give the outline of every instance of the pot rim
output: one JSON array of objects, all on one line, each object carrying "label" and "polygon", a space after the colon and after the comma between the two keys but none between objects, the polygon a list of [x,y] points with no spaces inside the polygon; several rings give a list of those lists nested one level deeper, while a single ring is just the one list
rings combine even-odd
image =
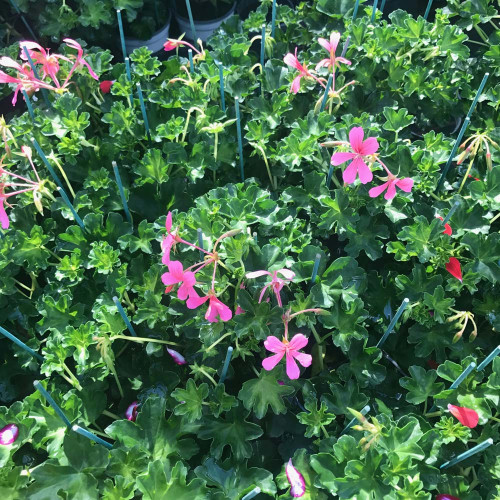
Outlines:
[{"label": "pot rim", "polygon": [[[194,26],[207,26],[219,21],[222,21],[234,14],[236,9],[237,1],[235,0],[232,5],[231,9],[227,13],[220,17],[205,21],[198,21],[194,20]],[[184,17],[177,12],[174,6],[174,12],[175,18],[181,20],[185,23],[189,23],[189,19]]]}]

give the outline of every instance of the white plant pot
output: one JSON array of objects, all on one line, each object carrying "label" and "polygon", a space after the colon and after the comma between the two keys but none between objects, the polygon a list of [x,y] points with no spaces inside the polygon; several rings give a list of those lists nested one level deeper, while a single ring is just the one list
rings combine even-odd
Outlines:
[{"label": "white plant pot", "polygon": [[171,21],[171,14],[169,10],[169,15],[168,20],[164,27],[159,30],[148,40],[143,40],[132,38],[125,38],[125,42],[127,54],[129,54],[138,48],[145,46],[154,53],[160,51],[167,40],[169,36],[169,32]]},{"label": "white plant pot", "polygon": [[[236,7],[236,3],[235,1],[230,10],[223,16],[217,19],[206,21],[194,21],[197,38],[200,38],[204,43],[217,28],[234,14]],[[194,35],[192,32],[190,23],[188,18],[181,17],[176,11],[175,16],[181,33],[186,33],[186,37],[194,41]]]}]

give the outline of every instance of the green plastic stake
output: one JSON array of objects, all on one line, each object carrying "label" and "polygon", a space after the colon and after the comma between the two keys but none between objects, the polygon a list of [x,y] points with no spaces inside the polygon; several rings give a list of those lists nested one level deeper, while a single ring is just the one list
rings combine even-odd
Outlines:
[{"label": "green plastic stake", "polygon": [[223,70],[224,68],[222,63],[218,62],[215,63],[218,65],[219,71],[220,92],[221,96],[221,106],[223,111],[225,112],[226,110],[225,100],[224,89],[224,83]]},{"label": "green plastic stake", "polygon": [[140,83],[137,83],[137,89],[139,97],[141,110],[148,140],[148,141],[151,146],[151,138],[149,124],[144,101],[141,87]]},{"label": "green plastic stake", "polygon": [[383,13],[383,11],[385,6],[386,0],[382,0],[380,8],[381,13]]},{"label": "green plastic stake", "polygon": [[[353,418],[347,425],[343,430],[340,435],[342,436],[344,434],[356,423],[357,419],[355,418]],[[366,405],[360,412],[364,417],[370,410],[370,406],[368,405]]]},{"label": "green plastic stake", "polygon": [[328,79],[324,93],[324,94],[320,109],[320,112],[324,111],[328,98],[329,93],[333,80],[333,74],[330,74],[329,78]]},{"label": "green plastic stake", "polygon": [[261,492],[261,489],[259,487],[255,487],[254,489],[244,496],[241,500],[250,500],[256,496]]},{"label": "green plastic stake", "polygon": [[424,16],[424,19],[427,20],[433,1],[434,0],[429,0],[428,2]]},{"label": "green plastic stake", "polygon": [[56,403],[49,393],[38,380],[33,382],[34,387],[41,393],[49,404],[54,410],[68,428],[71,428],[71,423],[62,410]]},{"label": "green plastic stake", "polygon": [[471,362],[463,371],[451,385],[449,388],[453,390],[457,388],[470,373],[476,368],[476,364],[475,362]]},{"label": "green plastic stake", "polygon": [[195,27],[191,8],[190,1],[191,0],[186,0],[186,7],[188,12],[189,22],[190,22],[192,39],[196,42],[197,40],[197,35]]},{"label": "green plastic stake", "polygon": [[135,330],[129,320],[124,309],[123,308],[119,300],[115,295],[112,299],[116,306],[118,310],[128,329],[132,336],[137,337]]},{"label": "green plastic stake", "polygon": [[273,0],[272,7],[271,29],[271,36],[273,39],[275,35],[276,15],[277,9],[276,0]]},{"label": "green plastic stake", "polygon": [[315,257],[315,261],[313,267],[312,275],[311,280],[311,284],[314,284],[315,281],[317,276],[318,271],[321,258],[321,256],[318,252]]},{"label": "green plastic stake", "polygon": [[194,67],[193,54],[192,49],[188,49],[188,53],[190,69],[191,73],[194,73]]},{"label": "green plastic stake", "polygon": [[120,174],[117,166],[116,161],[112,161],[112,165],[116,181],[118,186],[119,192],[124,209],[126,217],[128,221],[128,222],[132,223],[132,220],[130,212],[128,206],[123,186]]},{"label": "green plastic stake", "polygon": [[27,93],[24,89],[22,89],[22,93],[29,113],[32,120],[34,120],[34,111],[29,97]]},{"label": "green plastic stake", "polygon": [[121,11],[120,9],[116,10],[116,11],[118,22],[119,31],[120,39],[122,50],[124,60],[126,60],[127,56],[123,26],[122,20]]},{"label": "green plastic stake", "polygon": [[378,3],[378,0],[374,0],[373,6],[372,8],[371,23],[373,23],[375,19],[376,12]]},{"label": "green plastic stake", "polygon": [[484,359],[476,369],[478,370],[476,371],[482,371],[488,364],[492,362],[494,358],[500,354],[500,345],[499,345]]},{"label": "green plastic stake", "polygon": [[262,23],[261,38],[261,44],[260,59],[260,63],[263,71],[264,66],[265,54],[265,47],[266,29],[266,25]]},{"label": "green plastic stake", "polygon": [[63,200],[66,204],[72,213],[73,217],[75,221],[81,228],[85,233],[86,230],[84,224],[82,220],[77,213],[74,207],[68,197],[65,191],[61,187],[57,187],[57,189]]},{"label": "green plastic stake", "polygon": [[468,119],[471,116],[476,106],[488,79],[489,75],[489,73],[485,73],[479,87],[474,99],[466,116]]},{"label": "green plastic stake", "polygon": [[[41,79],[40,78],[39,74],[26,46],[23,46],[23,51],[27,58],[34,75],[39,81]],[[49,100],[48,95],[47,89],[43,88],[42,87],[41,91],[45,102],[48,108],[52,109],[52,105]]]},{"label": "green plastic stake", "polygon": [[244,181],[244,164],[242,144],[241,118],[240,113],[239,102],[239,98],[235,96],[235,107],[237,122],[236,120],[238,146],[239,158],[240,168],[241,180]]},{"label": "green plastic stake", "polygon": [[16,337],[0,326],[0,333],[6,337],[14,343],[23,349],[31,355],[37,359],[42,362],[44,361],[44,358],[39,354],[24,343]]},{"label": "green plastic stake", "polygon": [[447,223],[451,218],[453,214],[458,208],[460,206],[460,202],[456,201],[448,213],[446,217],[442,220],[443,225]]},{"label": "green plastic stake", "polygon": [[54,180],[57,186],[63,190],[64,192],[64,189],[61,182],[59,178],[55,172],[52,166],[45,155],[35,138],[31,138],[31,142],[33,146],[36,150],[47,168],[50,174]]},{"label": "green plastic stake", "polygon": [[353,21],[355,20],[358,10],[360,0],[356,0],[353,13],[352,20]]},{"label": "green plastic stake", "polygon": [[438,191],[443,183],[445,178],[447,174],[460,143],[461,143],[464,134],[470,123],[470,119],[468,116],[464,121],[464,122],[457,138],[453,146],[451,153],[445,166],[443,170],[435,191]]},{"label": "green plastic stake", "polygon": [[[127,79],[130,81],[128,82],[132,82],[131,70],[130,59],[127,57],[125,57],[125,63]],[[133,100],[133,95],[132,98]]]},{"label": "green plastic stake", "polygon": [[222,370],[220,378],[220,383],[223,383],[226,377],[229,365],[232,355],[233,351],[233,347],[229,346],[227,350],[227,352],[224,364]]},{"label": "green plastic stake", "polygon": [[73,425],[72,428],[73,431],[93,441],[98,444],[100,444],[104,446],[109,449],[110,449],[114,448],[112,444],[104,440],[87,430],[77,425]]},{"label": "green plastic stake", "polygon": [[475,454],[484,450],[493,444],[493,439],[490,438],[480,443],[469,450],[459,455],[453,459],[441,465],[440,468],[442,470],[447,469],[459,463],[460,462],[469,458]]},{"label": "green plastic stake", "polygon": [[329,170],[327,176],[326,184],[327,188],[329,188],[331,181],[333,173],[333,165],[330,164]]},{"label": "green plastic stake", "polygon": [[394,316],[391,321],[387,329],[379,341],[376,345],[377,348],[381,348],[379,347],[385,342],[387,338],[393,330],[398,320],[406,308],[409,302],[409,298],[405,298]]},{"label": "green plastic stake", "polygon": [[18,15],[20,15],[22,21],[25,26],[29,32],[31,36],[34,41],[38,42],[38,40],[26,19],[23,14],[20,10],[17,4],[14,0],[9,0],[11,4],[15,10]]}]

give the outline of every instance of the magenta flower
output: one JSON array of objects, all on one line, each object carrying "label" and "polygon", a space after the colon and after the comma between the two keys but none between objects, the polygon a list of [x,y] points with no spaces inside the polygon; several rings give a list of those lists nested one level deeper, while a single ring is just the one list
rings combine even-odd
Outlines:
[{"label": "magenta flower", "polygon": [[414,183],[413,179],[409,178],[404,178],[400,179],[395,176],[391,174],[387,177],[387,181],[381,185],[374,187],[369,190],[369,196],[373,198],[377,197],[385,191],[386,191],[384,197],[387,201],[393,199],[396,195],[396,186],[405,192],[411,192]]},{"label": "magenta flower", "polygon": [[[66,37],[63,41],[71,48],[76,49],[77,51],[75,66],[77,68],[84,66],[88,69],[90,76],[96,80],[99,79],[96,73],[92,69],[88,62],[83,58],[83,49],[79,43],[74,40]],[[73,68],[65,81],[68,81],[71,74],[75,68]]]},{"label": "magenta flower", "polygon": [[[246,278],[251,278],[249,279],[260,277],[266,275],[272,276],[271,282],[266,285],[262,290],[259,297],[259,302],[260,304],[266,291],[269,286],[274,293],[276,297],[279,306],[282,307],[282,303],[280,293],[281,290],[285,284],[285,280],[290,281],[295,277],[295,273],[287,269],[280,269],[272,273],[268,271],[262,270],[251,272],[246,274]],[[284,277],[284,279],[278,277],[278,273]]]},{"label": "magenta flower", "polygon": [[336,66],[340,66],[340,63],[351,65],[351,61],[348,60],[340,56],[336,57],[335,53],[340,40],[341,34],[337,32],[333,32],[330,36],[330,41],[323,38],[318,38],[318,43],[329,52],[330,57],[322,60],[316,65],[316,72],[319,68],[324,67],[331,68],[335,69]]},{"label": "magenta flower", "polygon": [[246,312],[238,305],[236,309],[235,314],[236,315],[244,314]]},{"label": "magenta flower", "polygon": [[291,459],[290,459],[286,466],[285,470],[288,481],[290,485],[290,493],[292,497],[298,498],[303,496],[306,492],[306,488],[305,481],[301,473],[294,467]]},{"label": "magenta flower", "polygon": [[137,401],[135,401],[129,405],[125,412],[125,417],[126,415],[127,420],[134,422],[136,421],[138,410],[138,406],[139,406]]},{"label": "magenta flower", "polygon": [[168,348],[167,347],[167,351],[170,356],[171,356],[176,364],[181,365],[187,364],[187,362],[183,356],[178,352],[172,349]]},{"label": "magenta flower", "polygon": [[286,373],[290,379],[298,379],[300,375],[300,370],[296,363],[295,359],[304,367],[310,366],[312,362],[312,356],[304,353],[300,353],[299,350],[306,346],[308,342],[307,337],[300,333],[296,334],[289,342],[285,337],[282,342],[276,336],[268,336],[264,344],[265,348],[269,351],[275,353],[274,355],[264,359],[262,363],[263,368],[268,371],[272,370],[281,360],[286,354]]},{"label": "magenta flower", "polygon": [[60,68],[58,60],[60,59],[72,62],[67,57],[57,54],[49,54],[49,49],[46,50],[37,43],[29,41],[23,41],[19,43],[21,47],[20,56],[23,61],[29,61],[23,49],[25,46],[34,64],[40,64],[42,68],[42,80],[48,76],[53,80],[57,87],[60,86],[56,76]]},{"label": "magenta flower", "polygon": [[169,272],[164,273],[161,277],[163,284],[167,286],[166,292],[170,292],[175,284],[182,283],[178,289],[177,295],[180,300],[185,300],[189,297],[196,294],[193,287],[196,283],[195,273],[188,271],[184,271],[182,263],[178,261],[170,261],[168,264]]},{"label": "magenta flower", "polygon": [[358,175],[361,183],[365,184],[369,182],[373,179],[373,175],[370,169],[365,162],[366,157],[375,153],[378,149],[379,145],[377,139],[373,137],[368,138],[363,142],[364,132],[362,127],[353,127],[349,133],[349,140],[352,152],[338,152],[334,153],[331,159],[332,165],[337,166],[349,160],[352,160],[343,173],[343,179],[345,183],[349,184],[353,183]]},{"label": "magenta flower", "polygon": [[19,433],[19,428],[14,424],[8,424],[0,430],[0,445],[7,446],[13,444],[17,440]]},{"label": "magenta flower", "polygon": [[194,309],[205,303],[208,299],[209,305],[204,318],[210,322],[218,322],[218,318],[223,321],[229,321],[232,317],[232,313],[231,309],[217,298],[211,289],[206,297],[200,297],[195,294],[190,296],[186,303],[187,307],[190,309]]},{"label": "magenta flower", "polygon": [[300,82],[301,78],[306,77],[313,77],[307,69],[305,65],[300,63],[297,57],[297,47],[295,50],[295,56],[291,53],[285,54],[284,61],[287,65],[292,67],[299,71],[299,75],[292,81],[291,87],[291,91],[295,94],[299,91],[300,87]]}]

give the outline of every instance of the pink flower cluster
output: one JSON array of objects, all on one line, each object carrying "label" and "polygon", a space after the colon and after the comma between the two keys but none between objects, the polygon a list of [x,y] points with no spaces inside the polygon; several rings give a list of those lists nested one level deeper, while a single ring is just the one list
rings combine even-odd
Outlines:
[{"label": "pink flower cluster", "polygon": [[[82,46],[73,39],[67,38],[64,41],[68,47],[76,50],[77,54],[73,56],[67,57],[60,54],[50,54],[48,49],[45,49],[36,42],[28,41],[24,41],[20,42],[20,57],[24,62],[21,64],[9,57],[0,57],[0,66],[15,70],[18,74],[14,77],[0,70],[0,83],[11,83],[16,85],[15,91],[12,104],[16,104],[19,91],[25,90],[29,96],[40,89],[51,90],[60,93],[65,91],[70,83],[70,78],[76,70],[84,66],[87,68],[92,78],[98,80],[98,77],[84,58]],[[65,61],[73,65],[65,76],[63,83],[60,83],[60,61]],[[24,50],[25,47],[38,73],[38,79],[33,71]],[[52,82],[46,82],[48,78]]]},{"label": "pink flower cluster", "polygon": [[[233,314],[230,308],[217,298],[215,290],[215,284],[217,265],[221,264],[217,250],[218,244],[226,237],[236,235],[240,230],[230,231],[219,237],[215,243],[211,253],[198,246],[184,240],[179,236],[177,230],[172,230],[172,215],[169,211],[166,221],[167,234],[161,243],[163,254],[162,263],[168,267],[168,271],[162,275],[162,281],[166,286],[166,293],[170,292],[177,286],[177,298],[184,301],[189,309],[196,309],[208,301],[208,306],[205,317],[209,322],[228,321],[232,318]],[[206,255],[203,260],[185,269],[180,261],[171,260],[171,252],[178,242],[193,247]],[[194,286],[200,286],[196,279],[196,274],[209,265],[213,265],[211,286],[205,296],[199,296]]]}]

